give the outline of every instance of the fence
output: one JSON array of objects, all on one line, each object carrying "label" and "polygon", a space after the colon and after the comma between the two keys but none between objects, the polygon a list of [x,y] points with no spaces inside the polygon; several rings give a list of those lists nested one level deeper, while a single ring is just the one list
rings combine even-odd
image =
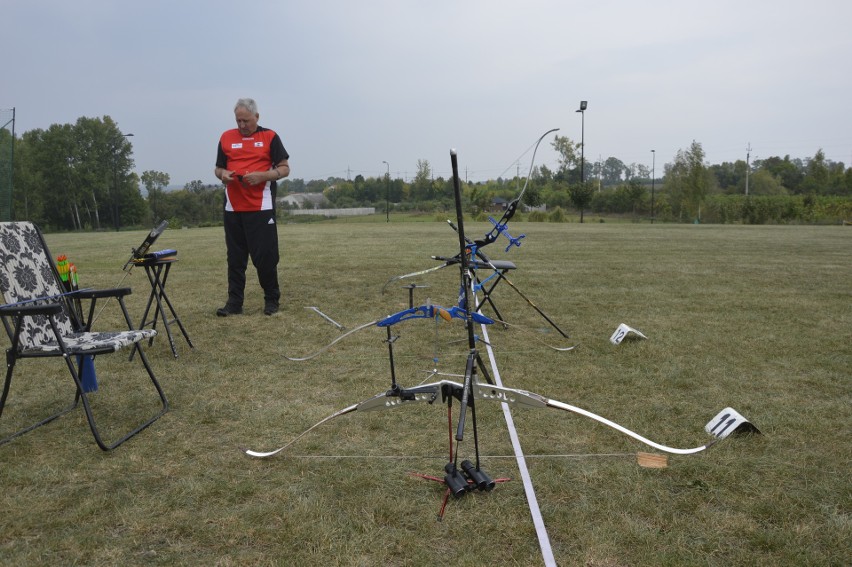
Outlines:
[{"label": "fence", "polygon": [[12,192],[15,132],[15,108],[6,110],[0,109],[0,221],[12,221]]},{"label": "fence", "polygon": [[328,209],[293,209],[286,212],[292,215],[317,215],[329,217],[346,216],[355,216],[375,214],[375,207],[363,207],[361,208],[350,208]]}]

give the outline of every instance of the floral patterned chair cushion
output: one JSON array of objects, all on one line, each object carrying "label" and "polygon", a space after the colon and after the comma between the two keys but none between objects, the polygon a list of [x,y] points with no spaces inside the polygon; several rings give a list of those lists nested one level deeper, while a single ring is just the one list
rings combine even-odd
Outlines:
[{"label": "floral patterned chair cushion", "polygon": [[[0,291],[4,304],[43,304],[60,302],[64,305],[62,290],[38,229],[31,222],[0,222]],[[68,351],[73,354],[97,351],[102,352],[115,351],[153,336],[157,333],[154,329],[111,332],[85,332],[76,330],[66,308],[56,318],[57,328]],[[36,352],[47,354],[58,354],[62,351],[45,315],[39,315],[27,318],[22,325],[18,352],[32,354]]]}]

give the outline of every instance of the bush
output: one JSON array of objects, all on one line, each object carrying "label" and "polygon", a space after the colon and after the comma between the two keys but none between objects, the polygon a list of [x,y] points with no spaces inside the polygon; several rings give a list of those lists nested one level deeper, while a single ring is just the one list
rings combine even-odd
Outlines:
[{"label": "bush", "polygon": [[701,220],[706,223],[778,224],[812,223],[817,224],[838,224],[852,216],[852,199],[844,197],[809,195],[715,195],[707,199],[701,209]]},{"label": "bush", "polygon": [[549,213],[548,218],[549,222],[560,223],[565,222],[566,216],[562,208],[561,207],[557,207]]}]

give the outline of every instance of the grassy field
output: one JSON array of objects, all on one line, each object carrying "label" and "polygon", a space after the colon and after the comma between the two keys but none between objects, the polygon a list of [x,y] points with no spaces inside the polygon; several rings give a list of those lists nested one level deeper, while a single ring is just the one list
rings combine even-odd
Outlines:
[{"label": "grassy field", "polygon": [[[223,319],[213,313],[226,300],[222,228],[167,229],[157,246],[180,251],[168,282],[169,294],[196,347],[192,350],[178,334],[176,359],[162,333],[147,351],[171,402],[171,411],[149,429],[111,453],[98,451],[80,410],[0,448],[0,564],[13,565],[540,565],[542,557],[500,406],[477,404],[483,467],[492,477],[510,477],[492,492],[449,501],[443,522],[436,521],[444,487],[408,473],[442,474],[449,443],[445,405],[349,414],[316,429],[274,459],[249,459],[237,449],[274,450],[332,412],[388,389],[389,371],[384,330],[369,327],[308,362],[290,362],[283,357],[308,354],[340,335],[338,330],[307,307],[314,306],[349,329],[409,306],[403,281],[381,290],[391,276],[435,266],[429,255],[453,255],[458,240],[444,223],[375,223],[281,225],[283,309],[272,318],[262,315],[262,296],[251,267],[244,315]],[[635,454],[648,448],[587,418],[551,410],[512,411],[557,563],[561,565],[847,565],[852,557],[852,437],[852,229],[842,227],[706,226],[515,223],[511,231],[528,237],[507,255],[499,242],[488,249],[492,257],[517,262],[511,281],[572,336],[563,340],[504,283],[493,295],[505,319],[520,326],[489,331],[503,383],[594,411],[669,446],[691,447],[709,440],[703,426],[723,407],[733,406],[762,430],[760,435],[733,437],[695,456],[672,456],[666,469],[639,468]],[[143,232],[48,235],[53,255],[65,254],[79,266],[82,287],[132,286],[131,313],[140,318],[147,298],[148,280],[139,268],[123,279],[122,266]],[[461,374],[467,354],[462,324],[416,320],[395,327],[396,375],[404,387],[421,383],[432,369]],[[26,360],[17,369],[0,436],[73,398],[73,389],[58,365]],[[154,409],[154,395],[137,389],[139,373],[116,377],[127,365],[123,356],[97,358],[101,387],[93,402],[108,431],[116,431]],[[452,305],[457,292],[458,271],[447,269],[415,280],[415,302]],[[607,339],[622,321],[642,331],[649,339],[613,346]],[[95,325],[102,330],[118,325],[117,312],[107,307]],[[573,352],[554,352],[541,344],[579,344]],[[468,223],[469,235],[482,235],[491,225]],[[469,434],[459,450],[470,457],[474,448]]]}]

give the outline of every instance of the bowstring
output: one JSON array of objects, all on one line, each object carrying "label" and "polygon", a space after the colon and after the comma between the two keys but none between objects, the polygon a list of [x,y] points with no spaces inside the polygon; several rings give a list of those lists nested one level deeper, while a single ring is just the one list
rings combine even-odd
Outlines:
[{"label": "bowstring", "polygon": [[519,205],[521,201],[529,183],[534,167],[536,154],[540,144],[547,135],[551,133],[555,132],[559,130],[559,128],[553,128],[544,133],[536,142],[532,157],[530,162],[530,166],[528,172],[524,185],[520,194],[517,200],[518,200]]},{"label": "bowstring", "polygon": [[[525,190],[533,169],[537,149],[544,137],[551,133],[559,130],[559,128],[553,128],[542,135],[537,141],[532,144],[521,153],[500,175],[501,179],[511,167],[519,163],[522,158],[532,149],[534,150],[526,180],[525,181],[524,190]],[[520,194],[523,195],[523,190]]]},{"label": "bowstring", "polygon": [[[107,297],[99,311],[97,312],[89,323],[90,330],[94,324],[102,313],[109,303],[115,297],[109,296],[111,297]],[[115,289],[121,286],[126,278],[130,274],[130,270],[126,270],[121,280],[111,289]],[[132,271],[132,265],[131,268]]]}]

